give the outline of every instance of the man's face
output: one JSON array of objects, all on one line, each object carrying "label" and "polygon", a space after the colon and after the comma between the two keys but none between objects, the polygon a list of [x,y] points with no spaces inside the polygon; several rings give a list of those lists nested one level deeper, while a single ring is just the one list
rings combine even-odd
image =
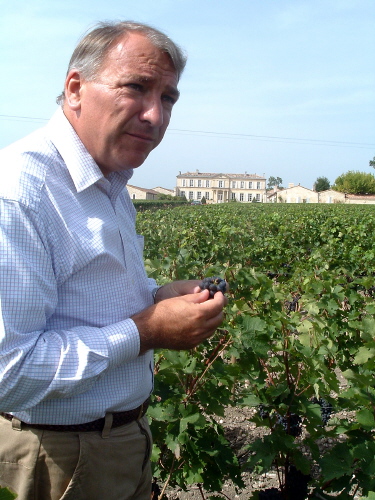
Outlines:
[{"label": "man's face", "polygon": [[169,56],[155,47],[142,34],[132,33],[119,41],[111,48],[95,81],[81,81],[79,91],[79,104],[73,125],[81,140],[104,174],[138,167],[144,162],[150,152],[161,142],[170,120],[172,108],[178,97],[177,83],[178,77]]}]

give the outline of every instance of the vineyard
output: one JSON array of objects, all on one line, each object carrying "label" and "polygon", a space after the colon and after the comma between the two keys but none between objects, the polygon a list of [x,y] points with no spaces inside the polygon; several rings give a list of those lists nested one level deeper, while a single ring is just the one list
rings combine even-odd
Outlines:
[{"label": "vineyard", "polygon": [[[230,498],[222,492],[224,481],[230,480],[240,492],[243,487],[243,470],[260,474],[274,471],[278,480],[276,486],[253,492],[251,498],[255,500],[350,499],[375,499],[375,391],[374,386],[375,364],[375,262],[374,247],[375,213],[373,207],[364,205],[274,205],[233,203],[224,205],[188,206],[137,213],[137,231],[145,236],[145,261],[148,274],[162,284],[173,279],[193,279],[214,276],[225,278],[230,286],[224,323],[211,339],[192,351],[158,351],[155,355],[155,383],[154,400],[148,412],[154,437],[153,461],[156,491],[154,497],[167,500],[167,486],[186,489],[195,484],[202,498],[219,499]],[[249,409],[248,417],[252,427],[262,431],[239,450],[232,447],[220,422],[226,410],[231,407]],[[323,439],[330,444],[328,448],[319,446]]]}]

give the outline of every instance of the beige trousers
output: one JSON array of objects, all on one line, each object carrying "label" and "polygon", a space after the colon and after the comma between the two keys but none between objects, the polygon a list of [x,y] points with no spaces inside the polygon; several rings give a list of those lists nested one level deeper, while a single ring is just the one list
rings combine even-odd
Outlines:
[{"label": "beige trousers", "polygon": [[100,432],[62,432],[38,430],[27,427],[17,429],[19,421],[14,419],[12,423],[0,416],[0,485],[9,488],[18,494],[17,500],[151,500],[151,467],[149,461],[152,443],[151,435],[146,417],[130,424]]}]

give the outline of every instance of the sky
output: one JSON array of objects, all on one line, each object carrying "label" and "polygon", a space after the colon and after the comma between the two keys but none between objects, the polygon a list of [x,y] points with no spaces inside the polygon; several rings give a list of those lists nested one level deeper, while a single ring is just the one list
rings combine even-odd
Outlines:
[{"label": "sky", "polygon": [[181,96],[173,111],[172,119],[163,141],[135,171],[130,184],[149,189],[160,186],[172,189],[176,186],[176,175],[186,172],[247,173],[281,178],[284,188],[293,183],[312,189],[317,177],[327,177],[332,185],[338,176],[351,170],[375,174],[369,163],[375,155],[375,0],[136,0],[63,0],[0,0],[0,57],[1,73],[0,112],[0,149],[47,123],[57,107],[55,100],[63,87],[66,70],[72,52],[82,34],[101,20],[132,20],[147,23],[165,32],[187,52],[188,63],[179,83]]}]

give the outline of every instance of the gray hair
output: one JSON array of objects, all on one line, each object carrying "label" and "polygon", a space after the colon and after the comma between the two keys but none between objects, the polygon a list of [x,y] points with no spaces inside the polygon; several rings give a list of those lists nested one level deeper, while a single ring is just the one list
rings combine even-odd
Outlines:
[{"label": "gray hair", "polygon": [[[86,33],[79,42],[74,51],[70,60],[67,73],[73,68],[80,72],[81,76],[88,81],[93,81],[97,77],[101,67],[109,50],[116,41],[125,35],[133,32],[137,32],[145,36],[155,47],[168,54],[176,71],[178,79],[179,79],[186,65],[186,56],[180,47],[173,42],[169,37],[160,31],[148,25],[131,21],[121,21],[119,22],[102,22],[97,24],[94,28]],[[57,104],[63,105],[65,96],[64,90],[56,99]]]}]

